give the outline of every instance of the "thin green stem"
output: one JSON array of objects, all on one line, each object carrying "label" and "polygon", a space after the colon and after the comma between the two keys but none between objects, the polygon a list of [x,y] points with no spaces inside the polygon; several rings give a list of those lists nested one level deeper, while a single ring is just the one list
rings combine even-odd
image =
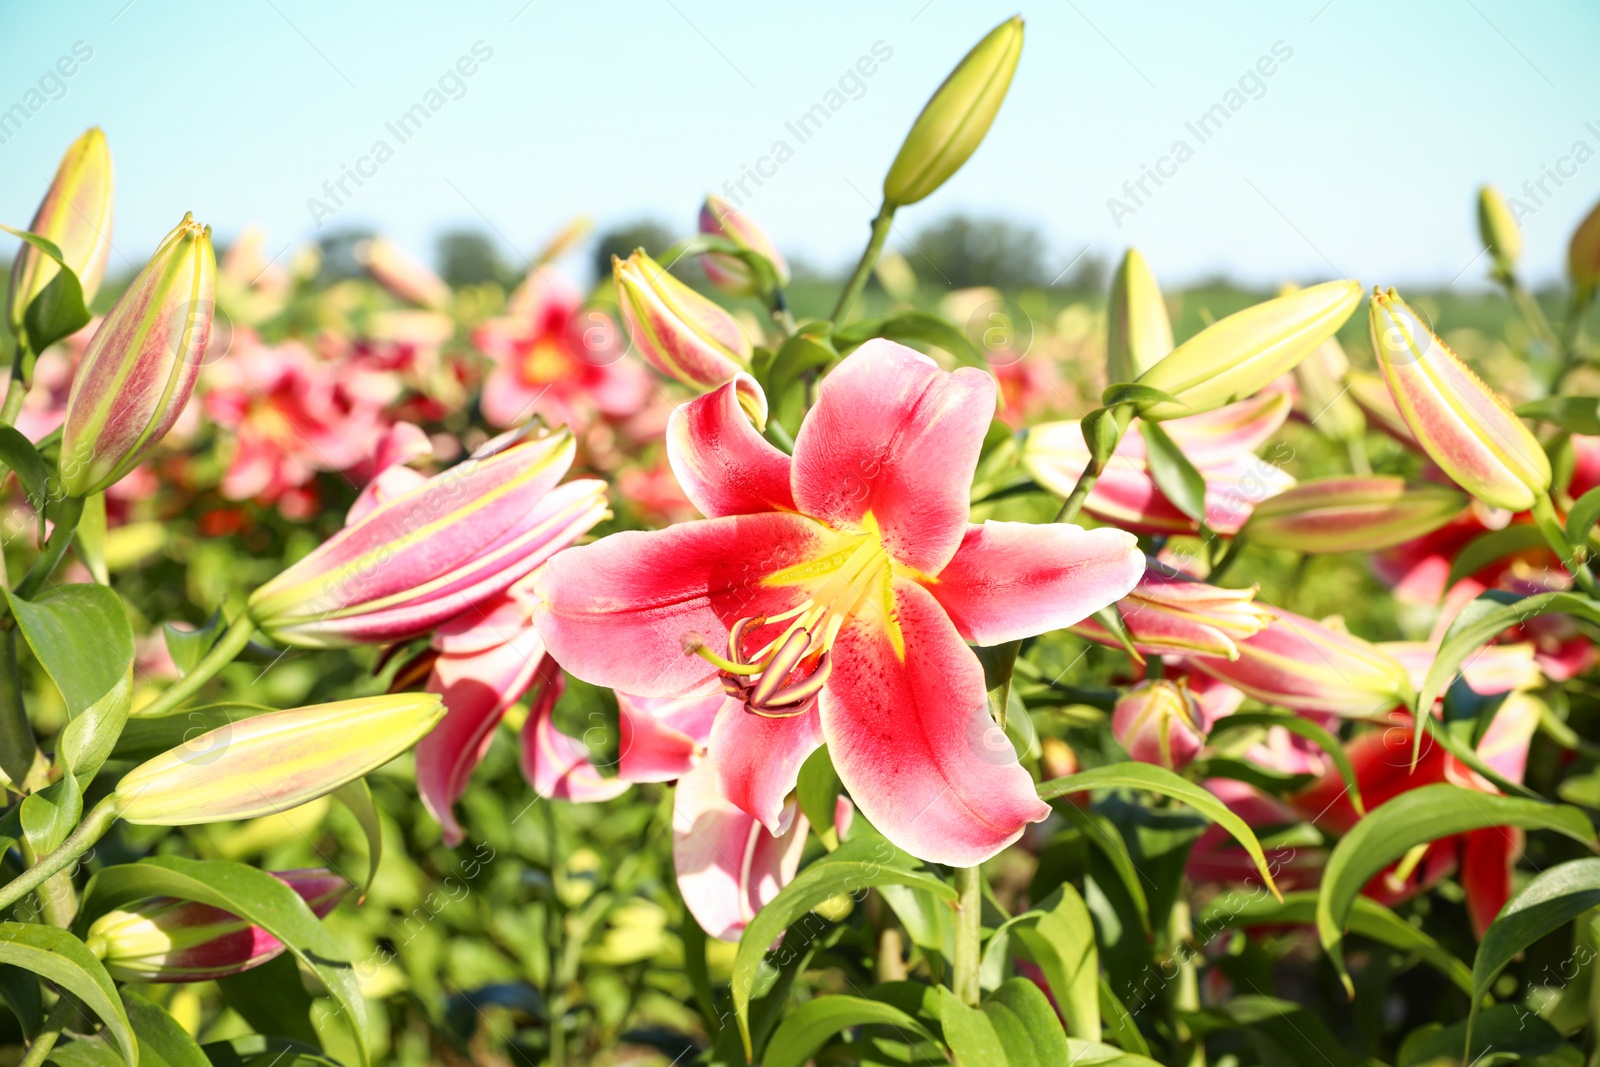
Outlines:
[{"label": "thin green stem", "polygon": [[0,912],[9,908],[28,893],[36,889],[57,873],[65,869],[93,847],[116,820],[118,816],[114,797],[107,797],[90,812],[58,848],[44,856],[26,871],[0,889]]},{"label": "thin green stem", "polygon": [[976,867],[955,868],[954,875],[958,898],[958,910],[955,921],[952,974],[952,990],[962,1002],[971,1006],[977,1006],[980,998],[981,925],[982,903],[980,870]]},{"label": "thin green stem", "polygon": [[27,716],[21,688],[15,628],[0,634],[0,771],[20,790],[31,771],[39,748]]},{"label": "thin green stem", "polygon": [[1538,496],[1531,510],[1537,526],[1548,544],[1582,590],[1591,597],[1600,596],[1600,584],[1580,553],[1567,542],[1563,526],[1557,515],[1549,493],[1545,492]]},{"label": "thin green stem", "polygon": [[1236,560],[1244,547],[1245,539],[1241,534],[1236,534],[1228,544],[1215,564],[1211,568],[1206,580],[1212,584],[1217,584]]},{"label": "thin green stem", "polygon": [[62,1030],[70,1018],[73,1011],[73,1001],[69,994],[62,993],[50,1012],[24,1058],[19,1062],[18,1067],[39,1067],[44,1064],[56,1044]]},{"label": "thin green stem", "polygon": [[84,500],[80,497],[66,497],[59,505],[54,526],[41,553],[15,590],[15,595],[23,599],[31,598],[49,580],[71,543],[84,509]]},{"label": "thin green stem", "polygon": [[162,693],[158,698],[140,712],[144,716],[166,715],[200,690],[204,684],[235,659],[248,643],[255,630],[255,624],[247,612],[240,615],[189,673]]},{"label": "thin green stem", "polygon": [[885,202],[872,224],[871,235],[867,245],[832,314],[831,319],[835,326],[843,325],[865,287],[868,278],[883,248],[892,225],[895,207]]},{"label": "thin green stem", "polygon": [[1115,448],[1131,419],[1133,410],[1131,406],[1124,406],[1113,411],[1110,417],[1114,419],[1116,430],[1116,439],[1103,456],[1098,454],[1093,442],[1085,439],[1090,451],[1089,461],[1054,519],[1056,523],[1072,522],[1077,516],[1114,453]]}]

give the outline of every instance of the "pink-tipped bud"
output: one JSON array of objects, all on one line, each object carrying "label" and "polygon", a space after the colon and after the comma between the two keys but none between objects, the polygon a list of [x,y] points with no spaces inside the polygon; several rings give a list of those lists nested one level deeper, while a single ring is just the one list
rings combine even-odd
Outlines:
[{"label": "pink-tipped bud", "polygon": [[211,333],[217,268],[209,229],[187,216],[167,237],[106,316],[84,353],[69,393],[60,454],[60,471],[65,492],[77,498],[101,491],[122,478],[162,439],[183,411],[193,392]]},{"label": "pink-tipped bud", "polygon": [[[1204,655],[1238,659],[1237,643],[1261,631],[1270,623],[1272,614],[1255,600],[1255,588],[1223,588],[1175,575],[1165,574],[1152,565],[1131,593],[1115,605],[1136,649],[1143,655]],[[1091,618],[1070,627],[1075,633],[1111,647],[1120,646],[1116,637]]]},{"label": "pink-tipped bud", "polygon": [[[770,262],[780,284],[787,284],[790,279],[789,267],[783,257],[764,230],[722,198],[710,194],[702,206],[699,217],[699,230],[702,234],[724,238],[744,250],[760,254]],[[735,256],[708,252],[701,257],[702,265],[709,281],[721,291],[734,296],[759,295],[761,290],[759,280],[747,263]]]},{"label": "pink-tipped bud", "polygon": [[618,306],[636,351],[644,360],[665,375],[693,388],[708,392],[749,369],[753,347],[732,315],[676,278],[640,249],[624,260],[612,257]]},{"label": "pink-tipped bud", "polygon": [[1585,217],[1573,233],[1569,248],[1569,272],[1580,301],[1586,303],[1600,285],[1600,204],[1597,204]]},{"label": "pink-tipped bud", "polygon": [[1112,717],[1112,732],[1133,759],[1158,765],[1176,771],[1188,765],[1203,745],[1205,725],[1197,704],[1185,685],[1164,680],[1142,683],[1117,700]]},{"label": "pink-tipped bud", "polygon": [[1429,533],[1445,525],[1467,507],[1471,498],[1452,487],[1433,484],[1410,484],[1395,476],[1335,476],[1302,483],[1257,505],[1241,534],[1257,545],[1309,553],[1333,553],[1385,550]]},{"label": "pink-tipped bud", "polygon": [[[284,952],[285,945],[263,929],[225,910],[202,903],[162,897],[104,913],[87,930],[87,945],[116,980],[144,983],[198,982],[230,976],[266,963]],[[320,868],[271,874],[295,891],[319,918],[331,912],[351,886],[345,879]]]},{"label": "pink-tipped bud", "polygon": [[380,237],[359,243],[354,251],[355,257],[373,280],[398,299],[434,310],[447,310],[450,304],[451,292],[447,283],[425,265],[414,259],[393,243]]},{"label": "pink-tipped bud", "polygon": [[[86,304],[97,293],[105,271],[111,247],[114,184],[111,159],[104,133],[97,127],[86,131],[67,149],[28,229],[58,246],[65,263],[77,274]],[[31,245],[24,244],[13,261],[7,312],[13,331],[19,328],[28,305],[60,272],[56,262]]]},{"label": "pink-tipped bud", "polygon": [[1421,317],[1392,290],[1375,290],[1370,302],[1370,338],[1396,406],[1420,446],[1437,465],[1467,491],[1492,506],[1518,511],[1530,509],[1551,488],[1552,470],[1543,446],[1510,407],[1452,352]]}]

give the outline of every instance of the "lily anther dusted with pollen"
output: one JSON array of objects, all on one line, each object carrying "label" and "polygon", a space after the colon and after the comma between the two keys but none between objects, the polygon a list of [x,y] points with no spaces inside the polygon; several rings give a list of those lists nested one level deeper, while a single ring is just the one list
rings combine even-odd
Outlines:
[{"label": "lily anther dusted with pollen", "polygon": [[621,532],[555,556],[536,580],[535,624],[551,655],[569,672],[590,683],[649,698],[721,690],[728,696],[712,727],[707,750],[725,796],[776,834],[802,762],[823,743],[860,812],[897,845],[923,858],[967,867],[994,854],[1049,811],[987,707],[982,668],[968,644],[992,645],[1071,625],[1129,592],[1144,570],[1134,536],[1119,530],[968,520],[971,478],[995,408],[994,380],[976,369],[947,372],[906,346],[876,339],[860,347],[824,378],[789,457],[759,435],[767,402],[753,379],[743,375],[673,412],[667,435],[669,461],[688,498],[708,517],[654,532]]}]

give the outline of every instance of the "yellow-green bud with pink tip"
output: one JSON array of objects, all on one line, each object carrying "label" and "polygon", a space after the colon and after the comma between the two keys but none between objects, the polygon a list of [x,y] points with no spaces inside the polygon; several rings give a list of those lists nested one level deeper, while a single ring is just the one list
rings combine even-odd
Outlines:
[{"label": "yellow-green bud with pink tip", "polygon": [[1330,477],[1303,482],[1256,505],[1240,535],[1259,546],[1311,553],[1331,553],[1385,550],[1437,530],[1462,512],[1471,501],[1466,494],[1446,485],[1410,484],[1400,477],[1372,475]]},{"label": "yellow-green bud with pink tip", "polygon": [[324,795],[379,768],[407,750],[431,730],[446,711],[440,697],[429,692],[366,697],[264,714],[211,730],[136,767],[121,779],[113,794],[114,809],[121,820],[137,824],[177,826],[252,818],[288,810]]},{"label": "yellow-green bud with pink tip", "polygon": [[1493,260],[1498,274],[1510,278],[1523,249],[1523,237],[1515,217],[1500,191],[1490,184],[1480,188],[1478,203],[1478,221],[1480,237]]},{"label": "yellow-green bud with pink tip", "polygon": [[[114,184],[111,158],[104,133],[97,127],[87,130],[67,149],[28,229],[55,244],[67,266],[77,275],[86,304],[97,293],[105,271],[111,247]],[[38,249],[24,243],[13,263],[7,305],[8,322],[15,333],[19,330],[29,303],[60,273],[58,264]]]},{"label": "yellow-green bud with pink tip", "polygon": [[[699,232],[705,235],[724,238],[743,250],[761,255],[770,262],[779,285],[787,285],[791,276],[786,261],[770,238],[761,227],[723,198],[708,194],[699,214]],[[704,253],[700,259],[708,280],[721,291],[733,296],[759,295],[761,291],[759,279],[746,262],[736,256],[720,253]]]},{"label": "yellow-green bud with pink tip", "polygon": [[703,391],[714,389],[749,369],[753,348],[733,315],[677,279],[640,248],[625,260],[613,257],[614,280],[619,311],[638,355],[660,372],[684,384]]},{"label": "yellow-green bud with pink tip", "polygon": [[1174,345],[1171,324],[1161,292],[1148,263],[1136,249],[1129,247],[1113,278],[1108,310],[1107,377],[1113,383],[1133,381],[1171,352]]},{"label": "yellow-green bud with pink tip", "polygon": [[166,238],[106,316],[87,347],[74,378],[68,400],[59,462],[63,486],[68,496],[83,497],[107,488],[132,470],[172,427],[192,395],[211,333],[217,270],[210,229],[187,216]]},{"label": "yellow-green bud with pink tip", "polygon": [[1552,481],[1551,463],[1539,441],[1510,407],[1454,354],[1415,311],[1391,289],[1375,290],[1370,303],[1369,330],[1380,368],[1398,411],[1423,451],[1461,487],[1492,506],[1518,511],[1529,509],[1548,492]]},{"label": "yellow-green bud with pink tip", "polygon": [[1360,283],[1347,280],[1320,284],[1269,300],[1221,319],[1182,344],[1140,376],[1136,383],[1168,393],[1174,400],[1141,404],[1139,414],[1147,419],[1164,420],[1200,413],[1249,397],[1292,368],[1317,347],[1337,332],[1361,301]]}]

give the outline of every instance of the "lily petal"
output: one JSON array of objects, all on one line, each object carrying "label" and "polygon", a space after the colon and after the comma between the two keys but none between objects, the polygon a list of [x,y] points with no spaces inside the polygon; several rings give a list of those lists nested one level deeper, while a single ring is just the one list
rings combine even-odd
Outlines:
[{"label": "lily petal", "polygon": [[670,698],[651,698],[618,693],[620,748],[617,777],[628,782],[666,782],[682,776],[704,755],[713,720],[727,699],[726,695],[719,687],[702,693]]},{"label": "lily petal", "polygon": [[442,696],[448,712],[432,732],[419,742],[415,751],[417,788],[425,807],[442,826],[445,843],[452,847],[460,843],[465,833],[454,817],[453,805],[464,793],[473,772],[489,748],[495,729],[508,709],[527,690],[545,654],[536,632],[526,626],[509,642],[469,654],[438,656],[426,688]]},{"label": "lily petal", "polygon": [[714,678],[716,670],[703,659],[685,653],[683,643],[688,634],[703,634],[713,646],[725,641],[732,623],[742,617],[781,613],[805,595],[801,587],[763,587],[761,578],[817,554],[825,532],[817,523],[797,515],[772,513],[686,522],[658,532],[618,532],[589,545],[566,550],[548,562],[534,586],[541,600],[534,621],[552,655],[571,673],[585,681],[641,696],[673,696],[699,689]]},{"label": "lily petal", "polygon": [[820,698],[821,725],[836,769],[861,813],[896,845],[921,858],[956,866],[974,866],[1018,839],[1027,824],[1047,818],[1051,809],[1037,798],[1031,778],[1019,762],[1011,742],[988,715],[982,668],[931,594],[910,580],[899,578],[893,588],[904,651],[903,659],[881,622],[860,617],[842,630],[834,649],[834,672]]},{"label": "lily petal", "polygon": [[590,760],[590,752],[582,742],[556,730],[553,721],[554,706],[565,686],[560,669],[548,655],[539,665],[538,682],[541,686],[522,731],[522,767],[524,775],[540,797],[581,802],[599,802],[619,796],[629,788],[629,782],[601,776]]},{"label": "lily petal", "polygon": [[753,378],[742,373],[709,394],[675,408],[669,420],[666,436],[668,460],[685,494],[706,517],[796,510],[790,484],[790,459],[757,433],[741,399],[756,404],[764,418],[767,401]]},{"label": "lily petal", "polygon": [[823,380],[816,406],[808,413],[795,442],[792,481],[795,501],[801,511],[837,527],[859,529],[870,511],[894,560],[926,573],[937,573],[950,561],[965,535],[970,485],[983,440],[995,412],[995,385],[989,376],[969,367],[947,373],[915,350],[877,338],[860,346]]},{"label": "lily petal", "polygon": [[705,762],[679,780],[675,793],[673,820],[673,857],[679,890],[691,915],[708,934],[721,940],[736,941],[750,919],[795,876],[807,834],[807,821],[791,805],[782,835],[769,835],[753,817],[728,802],[720,793],[714,767]]},{"label": "lily petal", "polygon": [[1069,626],[1127,595],[1144,575],[1145,561],[1133,534],[1109,528],[1087,531],[1075,525],[987,521],[981,525],[971,525],[953,559],[927,586],[964,640],[981,645],[999,644]]},{"label": "lily petal", "polygon": [[732,804],[756,818],[770,833],[780,833],[786,798],[796,785],[801,764],[823,741],[816,704],[802,714],[774,719],[750,712],[741,702],[729,699],[720,712],[712,728],[709,747],[710,763],[716,767],[722,795]]}]

